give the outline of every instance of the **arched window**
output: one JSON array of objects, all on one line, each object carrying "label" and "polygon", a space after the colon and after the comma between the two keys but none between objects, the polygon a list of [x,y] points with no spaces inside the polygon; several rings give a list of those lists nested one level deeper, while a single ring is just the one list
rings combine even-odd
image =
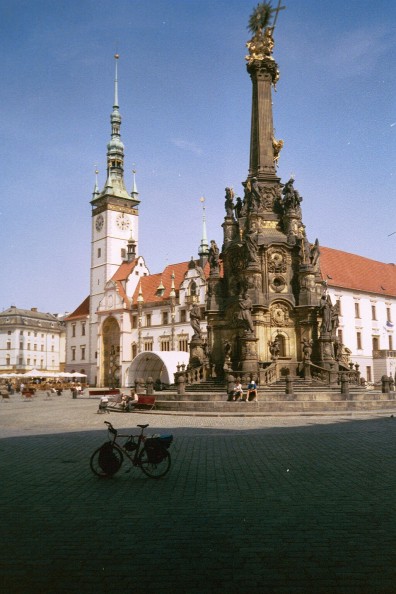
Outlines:
[{"label": "arched window", "polygon": [[190,295],[192,296],[196,296],[197,294],[197,286],[195,282],[196,281],[192,281],[190,285]]}]

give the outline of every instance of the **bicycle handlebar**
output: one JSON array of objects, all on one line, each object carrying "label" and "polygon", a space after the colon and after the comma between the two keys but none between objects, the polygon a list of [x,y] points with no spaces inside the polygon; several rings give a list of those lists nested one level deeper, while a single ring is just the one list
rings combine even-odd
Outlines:
[{"label": "bicycle handlebar", "polygon": [[117,430],[113,427],[111,423],[107,421],[104,421],[105,424],[108,425],[108,431],[114,435],[117,435]]}]

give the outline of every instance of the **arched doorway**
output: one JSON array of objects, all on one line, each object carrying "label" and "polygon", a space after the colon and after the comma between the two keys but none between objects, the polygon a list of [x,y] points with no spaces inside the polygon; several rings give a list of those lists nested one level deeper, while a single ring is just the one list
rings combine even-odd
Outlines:
[{"label": "arched doorway", "polygon": [[100,369],[101,386],[119,387],[120,383],[120,330],[119,325],[115,318],[109,316],[103,324],[102,329],[101,362]]}]

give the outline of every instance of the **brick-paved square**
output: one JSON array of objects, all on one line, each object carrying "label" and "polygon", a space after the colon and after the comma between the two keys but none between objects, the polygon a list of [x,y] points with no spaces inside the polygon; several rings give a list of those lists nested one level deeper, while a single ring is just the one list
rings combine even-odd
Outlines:
[{"label": "brick-paved square", "polygon": [[[148,414],[96,415],[97,401],[86,399],[73,400],[67,395],[47,401],[42,395],[30,402],[22,402],[19,396],[0,404],[1,519],[0,591],[24,593],[86,592],[111,593],[116,591],[161,593],[168,592],[205,593],[241,592],[318,593],[396,593],[396,533],[394,495],[395,490],[396,420],[389,413],[349,416],[253,417],[215,417]],[[107,438],[103,421],[110,419],[117,428],[128,428],[147,421],[154,432],[173,432],[175,440],[171,448],[172,468],[165,478],[154,482],[138,469],[129,470],[125,461],[120,473],[110,480],[100,480],[89,471],[89,454]]]}]

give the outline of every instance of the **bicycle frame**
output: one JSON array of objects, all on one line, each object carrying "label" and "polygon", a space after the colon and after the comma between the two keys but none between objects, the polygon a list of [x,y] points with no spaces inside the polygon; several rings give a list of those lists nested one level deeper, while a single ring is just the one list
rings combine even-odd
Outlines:
[{"label": "bicycle frame", "polygon": [[145,437],[143,431],[149,425],[140,426],[141,430],[140,434],[138,436],[138,440],[136,446],[134,449],[134,454],[135,455],[131,456],[129,451],[125,447],[125,443],[123,446],[117,442],[117,438],[126,438],[128,441],[130,438],[134,438],[137,436],[129,435],[121,434],[114,428],[110,422],[106,421],[105,420],[105,424],[108,425],[108,432],[113,436],[110,442],[117,448],[122,451],[134,466],[139,466],[138,459],[141,449],[141,444],[145,441]]}]

